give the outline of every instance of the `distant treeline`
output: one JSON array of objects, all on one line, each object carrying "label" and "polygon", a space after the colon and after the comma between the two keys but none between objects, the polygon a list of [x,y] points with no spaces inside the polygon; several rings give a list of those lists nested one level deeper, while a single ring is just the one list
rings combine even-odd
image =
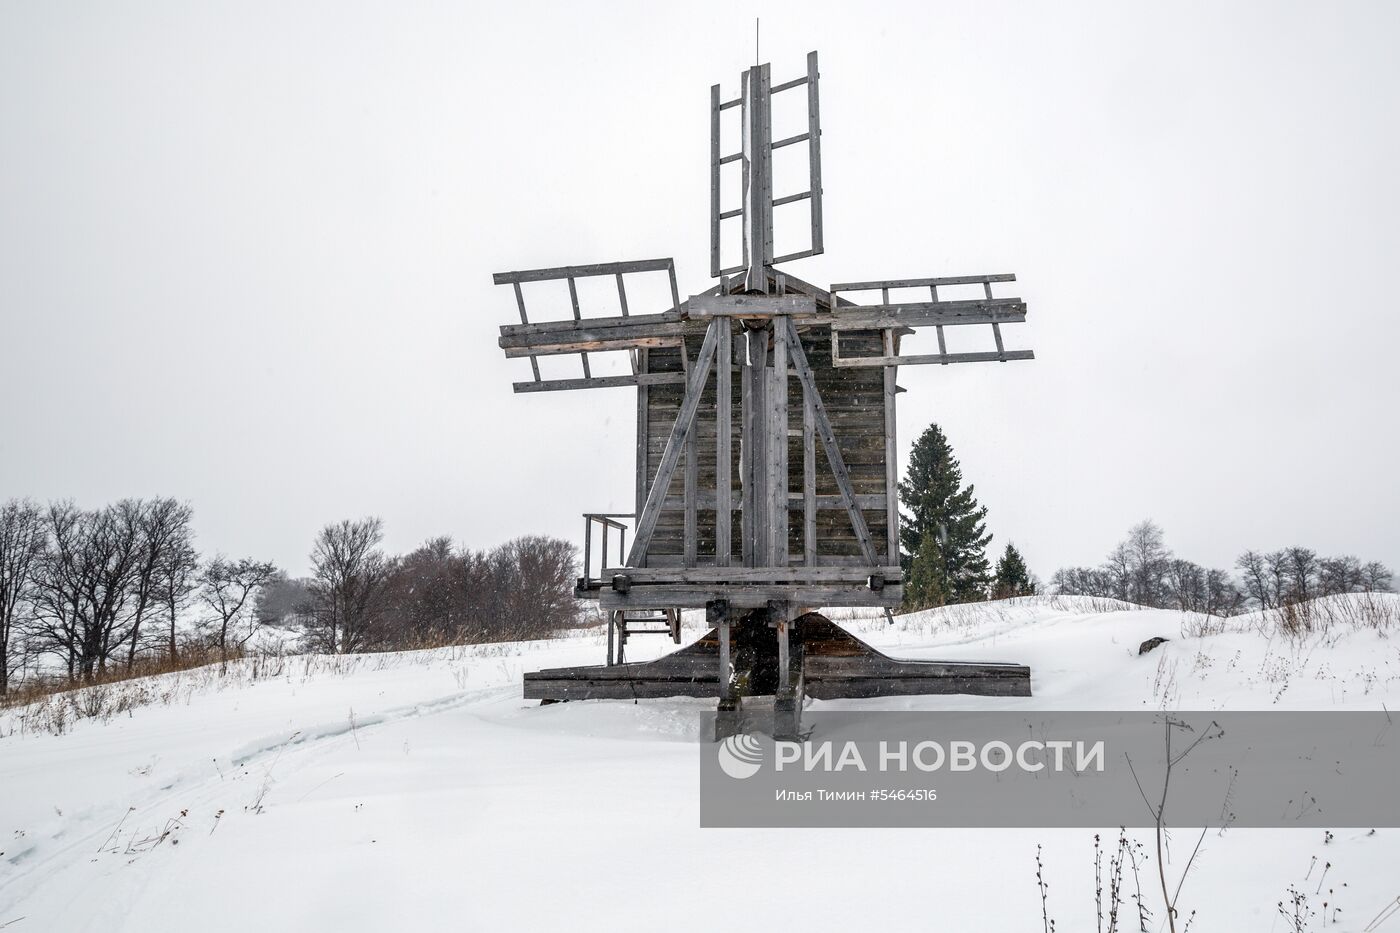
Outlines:
[{"label": "distant treeline", "polygon": [[1274,609],[1322,596],[1361,592],[1386,592],[1392,589],[1393,572],[1379,561],[1362,562],[1354,556],[1321,557],[1313,550],[1299,545],[1268,552],[1246,551],[1235,561],[1234,571],[1205,567],[1175,556],[1166,545],[1162,529],[1149,519],[1133,527],[1099,567],[1074,567],[1058,570],[1051,579],[1052,589],[1061,594],[1115,598],[1147,607],[1175,609],[1227,616],[1251,609]]},{"label": "distant treeline", "polygon": [[194,545],[191,507],[172,498],[130,499],[88,510],[65,501],[43,505],[16,498],[0,503],[0,695],[6,694],[18,676],[59,674],[71,682],[88,682],[129,672],[238,655],[264,625],[296,628],[311,648],[339,653],[444,644],[543,637],[578,620],[572,593],[578,551],[568,541],[524,536],[488,551],[458,549],[441,537],[404,556],[387,556],[381,548],[382,524],[376,517],[327,525],[315,538],[310,578],[293,581],[268,560],[200,555]]},{"label": "distant treeline", "polygon": [[383,526],[377,517],[328,525],[318,536],[312,554],[313,576],[301,580],[280,576],[263,588],[255,610],[260,623],[297,627],[308,635],[312,648],[332,652],[356,652],[438,645],[542,638],[579,621],[579,609],[573,594],[578,548],[563,540],[538,536],[520,537],[488,551],[455,548],[449,537],[435,538],[408,554],[390,559],[378,548]]}]

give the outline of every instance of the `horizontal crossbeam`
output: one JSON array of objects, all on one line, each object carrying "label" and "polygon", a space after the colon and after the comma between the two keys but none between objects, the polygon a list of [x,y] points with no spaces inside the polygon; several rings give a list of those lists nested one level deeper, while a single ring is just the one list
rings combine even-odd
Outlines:
[{"label": "horizontal crossbeam", "polygon": [[1009,282],[1017,281],[1015,274],[997,274],[910,279],[884,280],[838,284],[831,285],[832,292],[903,288],[964,285]]},{"label": "horizontal crossbeam", "polygon": [[673,271],[673,260],[669,258],[659,259],[595,264],[495,273],[493,278],[496,285],[561,279],[660,271]]},{"label": "horizontal crossbeam", "polygon": [[[562,322],[556,327],[547,327],[532,333],[514,333],[500,337],[498,343],[508,358],[587,351],[596,351],[679,346],[685,325],[679,320],[596,327],[588,326],[591,321]],[[633,322],[638,318],[625,319]]]},{"label": "horizontal crossbeam", "polygon": [[646,374],[520,382],[513,383],[513,390],[518,393],[568,390],[666,384],[684,384],[686,375],[682,373],[652,373]]},{"label": "horizontal crossbeam", "polygon": [[650,325],[677,324],[684,320],[678,311],[668,311],[663,313],[552,321],[503,325],[499,329],[503,341],[530,335],[542,335],[555,336],[574,332],[619,327],[638,327]]},{"label": "horizontal crossbeam", "polygon": [[505,358],[526,358],[530,357],[582,353],[620,351],[634,349],[651,349],[679,347],[683,345],[683,337],[678,336],[640,336],[612,339],[586,340],[504,348]]},{"label": "horizontal crossbeam", "polygon": [[841,331],[866,330],[907,327],[1025,322],[1026,305],[1019,297],[1003,299],[929,302],[860,306],[840,312],[831,319],[831,329]]},{"label": "horizontal crossbeam", "polygon": [[895,583],[875,592],[867,586],[831,584],[798,585],[780,584],[729,583],[725,584],[682,585],[646,584],[633,586],[625,593],[606,588],[599,592],[599,604],[601,609],[650,608],[703,608],[716,599],[726,599],[732,608],[743,609],[766,608],[770,600],[782,600],[798,606],[833,607],[899,606],[903,599],[902,585]]},{"label": "horizontal crossbeam", "polygon": [[841,583],[868,588],[869,577],[878,575],[891,585],[899,583],[902,572],[900,567],[822,567],[794,566],[790,567],[764,567],[618,568],[605,568],[602,572],[603,585],[608,587],[615,576],[625,576],[630,584],[692,584],[754,581],[772,583]]},{"label": "horizontal crossbeam", "polygon": [[816,314],[816,298],[803,295],[717,295],[705,294],[693,296],[687,302],[688,314],[693,318],[721,316],[742,317],[767,317],[777,315]]},{"label": "horizontal crossbeam", "polygon": [[1029,350],[1007,350],[1001,351],[911,355],[891,355],[851,358],[847,357],[837,358],[833,361],[835,366],[846,368],[878,367],[905,365],[1021,361],[1035,359],[1034,352]]}]

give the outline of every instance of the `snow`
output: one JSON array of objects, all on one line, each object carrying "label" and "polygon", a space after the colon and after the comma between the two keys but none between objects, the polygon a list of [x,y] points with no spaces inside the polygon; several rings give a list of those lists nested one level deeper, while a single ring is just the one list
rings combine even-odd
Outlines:
[{"label": "snow", "polygon": [[[1086,830],[699,830],[695,739],[705,701],[579,702],[542,707],[519,698],[522,671],[601,660],[602,636],[596,629],[549,641],[350,657],[307,656],[206,669],[110,688],[108,715],[69,721],[60,735],[34,729],[42,709],[0,713],[0,927],[17,931],[450,930],[771,927],[1020,931],[1041,928],[1035,846],[1043,845],[1050,913],[1061,931],[1094,929],[1093,832]],[[1030,598],[881,619],[832,612],[832,617],[896,657],[1018,661],[1033,668],[1033,698],[924,697],[815,703],[812,709],[1377,709],[1400,702],[1400,628],[1370,629],[1347,598],[1334,598],[1326,629],[1295,640],[1281,637],[1259,616],[1220,621],[1098,600]],[[1400,893],[1400,831],[1251,831],[1209,832],[1180,902],[1199,911],[1192,931],[1283,930],[1276,908],[1291,883],[1309,896],[1315,929],[1359,930]],[[666,652],[670,642],[638,638],[628,648],[636,660]],[[1400,597],[1371,598],[1388,620],[1400,615]],[[1144,895],[1160,920],[1154,877],[1143,876]],[[1171,640],[1143,657],[1138,644],[1158,634]],[[1178,846],[1189,850],[1196,834],[1178,832]]]}]

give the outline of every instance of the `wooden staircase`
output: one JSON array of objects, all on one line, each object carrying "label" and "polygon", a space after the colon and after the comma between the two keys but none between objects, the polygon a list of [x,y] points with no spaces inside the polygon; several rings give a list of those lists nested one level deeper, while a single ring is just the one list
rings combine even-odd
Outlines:
[{"label": "wooden staircase", "polygon": [[609,611],[607,666],[625,664],[626,644],[632,635],[668,635],[675,644],[680,644],[680,609],[648,610],[619,609]]}]

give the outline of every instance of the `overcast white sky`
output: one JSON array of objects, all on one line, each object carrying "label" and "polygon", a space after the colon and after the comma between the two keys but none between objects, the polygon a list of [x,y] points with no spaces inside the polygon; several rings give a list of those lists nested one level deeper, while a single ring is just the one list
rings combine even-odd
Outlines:
[{"label": "overcast white sky", "polygon": [[71,497],[91,506],[126,495],[173,495],[193,502],[203,549],[274,559],[299,574],[316,530],[330,519],[381,514],[394,550],[442,533],[479,548],[527,531],[581,538],[581,511],[632,508],[633,391],[512,395],[529,364],[500,357],[496,327],[516,318],[510,290],[491,286],[492,271],[674,255],[684,294],[708,288],[708,86],[719,80],[730,95],[753,56],[753,16],[762,16],[762,53],[778,81],[801,74],[808,49],[820,50],[827,254],[791,265],[810,282],[1015,271],[1031,322],[1007,330],[1009,345],[1036,349],[1036,362],[902,369],[901,449],[931,420],[943,424],[1002,544],[1014,539],[1042,577],[1064,564],[1097,562],[1132,522],[1152,515],[1184,557],[1226,566],[1241,549],[1298,543],[1400,565],[1397,314],[1387,290],[1400,249],[1400,4],[600,3],[239,3],[2,2],[0,10],[0,496]]}]

